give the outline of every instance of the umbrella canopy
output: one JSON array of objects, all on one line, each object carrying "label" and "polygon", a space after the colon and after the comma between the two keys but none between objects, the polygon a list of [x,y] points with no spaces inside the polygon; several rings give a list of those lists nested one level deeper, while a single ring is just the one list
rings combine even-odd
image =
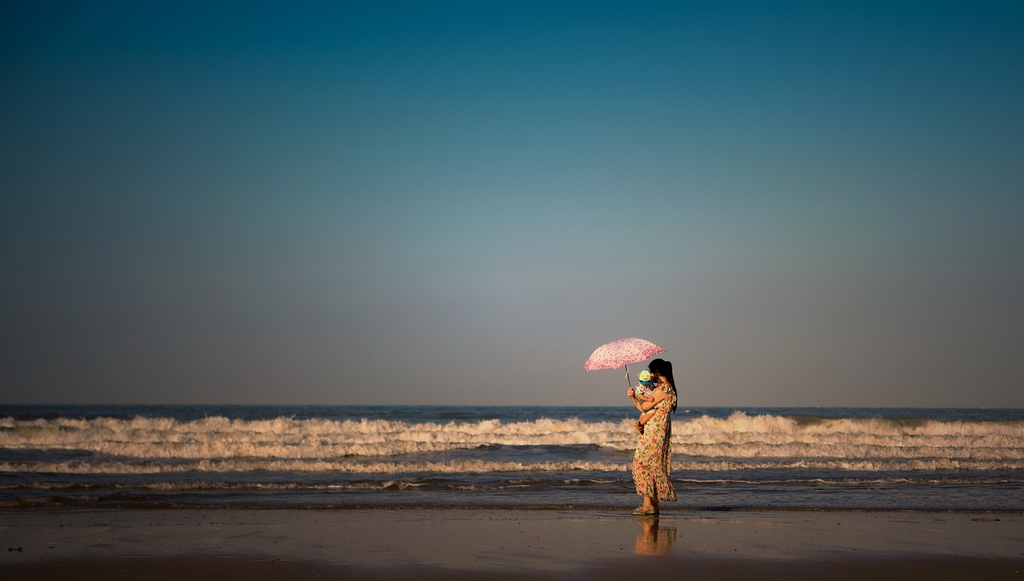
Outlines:
[{"label": "umbrella canopy", "polygon": [[622,339],[608,343],[597,348],[584,364],[584,368],[588,371],[594,370],[613,369],[649,359],[655,355],[666,351],[655,344],[640,338],[633,337]]}]

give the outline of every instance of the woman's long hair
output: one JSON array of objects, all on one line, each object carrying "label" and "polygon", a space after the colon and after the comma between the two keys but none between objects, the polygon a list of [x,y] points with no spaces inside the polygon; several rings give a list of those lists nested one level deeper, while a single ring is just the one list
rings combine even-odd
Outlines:
[{"label": "woman's long hair", "polygon": [[659,358],[651,361],[648,368],[651,372],[667,380],[672,389],[673,393],[677,395],[676,402],[673,406],[671,411],[675,413],[678,401],[678,396],[674,380],[671,363]]}]

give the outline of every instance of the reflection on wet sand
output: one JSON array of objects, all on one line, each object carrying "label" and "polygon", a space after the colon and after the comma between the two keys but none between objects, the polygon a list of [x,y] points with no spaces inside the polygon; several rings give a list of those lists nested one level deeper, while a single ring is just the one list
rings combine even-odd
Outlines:
[{"label": "reflection on wet sand", "polygon": [[644,517],[636,520],[642,525],[642,531],[637,537],[634,553],[638,555],[653,556],[661,556],[670,555],[672,551],[672,544],[676,535],[676,529],[671,527],[660,528],[658,517]]}]

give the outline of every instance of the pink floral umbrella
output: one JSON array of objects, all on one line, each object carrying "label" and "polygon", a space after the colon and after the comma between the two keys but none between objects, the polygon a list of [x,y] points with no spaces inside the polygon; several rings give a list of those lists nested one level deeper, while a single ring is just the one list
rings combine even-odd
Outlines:
[{"label": "pink floral umbrella", "polygon": [[631,385],[628,370],[628,364],[635,363],[649,359],[665,350],[657,345],[641,338],[633,337],[614,341],[598,347],[585,362],[584,367],[587,371],[607,369],[614,369],[620,367],[625,367],[627,385]]}]

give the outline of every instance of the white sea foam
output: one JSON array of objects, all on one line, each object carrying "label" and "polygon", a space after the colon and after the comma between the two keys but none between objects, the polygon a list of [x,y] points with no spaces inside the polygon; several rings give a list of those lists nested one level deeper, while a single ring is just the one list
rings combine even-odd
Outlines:
[{"label": "white sea foam", "polygon": [[137,418],[131,420],[100,418],[88,420],[64,419],[23,421],[6,418],[0,420],[0,447],[10,449],[41,450],[81,450],[109,456],[154,459],[288,458],[311,459],[336,458],[351,456],[384,456],[474,448],[486,445],[565,445],[592,444],[626,448],[635,442],[632,430],[626,423],[539,419],[535,421],[508,423],[492,420],[469,423],[411,423],[383,420],[339,421],[312,419],[232,420],[221,417],[182,422],[167,418]]},{"label": "white sea foam", "polygon": [[296,460],[231,459],[227,460],[186,461],[173,463],[157,462],[138,463],[109,461],[105,462],[61,461],[51,462],[0,462],[0,472],[83,474],[144,474],[202,472],[338,472],[356,474],[451,473],[542,472],[589,471],[629,471],[629,464],[577,461],[557,462],[553,461],[532,463],[483,461],[479,460],[453,460],[445,462],[387,462]]},{"label": "white sea foam", "polygon": [[[429,487],[442,487],[449,490],[492,490],[525,489],[540,485],[585,486],[616,485],[629,478],[628,473],[616,474],[610,473],[602,477],[580,478],[566,478],[560,474],[554,478],[541,474],[523,478],[508,478],[477,484],[463,484],[454,479],[438,480],[431,482],[412,482],[399,479],[390,480],[371,479],[337,482],[278,482],[177,480],[167,481],[137,480],[133,482],[94,480],[87,483],[79,482],[35,481],[16,484],[0,484],[0,491],[17,490],[43,490],[61,492],[68,491],[119,490],[170,492],[263,491],[342,491],[413,490]],[[871,478],[820,478],[754,479],[673,478],[674,482],[689,486],[739,486],[746,487],[807,486],[836,486],[947,485],[1017,485],[1024,482],[1024,475],[1009,478],[1005,476],[987,477],[973,473],[959,477],[930,477],[908,478],[902,476]]]},{"label": "white sea foam", "polygon": [[737,411],[725,420],[706,417],[673,423],[673,453],[682,455],[717,458],[784,458],[817,459],[822,458],[860,460],[869,459],[928,459],[990,461],[1024,461],[1024,421],[989,422],[983,421],[890,420],[877,418],[863,419],[831,419],[817,418],[799,419],[767,415],[751,416]]},{"label": "white sea foam", "polygon": [[[90,457],[79,460],[0,463],[0,471],[91,473],[267,470],[282,471],[332,471],[373,473],[592,470],[626,470],[628,465],[580,462],[544,462],[529,464],[467,460],[432,462],[403,461],[402,455],[474,448],[489,445],[518,446],[594,445],[629,452],[637,442],[631,419],[618,422],[588,422],[576,419],[511,422],[488,420],[474,422],[416,423],[382,420],[340,421],[281,417],[267,420],[236,420],[214,417],[191,421],[138,417],[129,420],[112,418],[19,420],[0,417],[0,448],[8,450],[88,452]],[[749,416],[739,411],[724,419],[705,417],[674,420],[672,444],[677,470],[726,470],[759,467],[870,470],[918,469],[923,470],[1019,470],[1024,468],[1024,421],[964,421],[796,418],[767,415]],[[390,456],[394,461],[361,462],[353,459]]]},{"label": "white sea foam", "polygon": [[[574,461],[570,462],[541,462],[531,463],[470,460],[455,460],[444,462],[388,462],[232,459],[228,460],[135,463],[106,461],[96,462],[70,461],[40,462],[0,462],[0,473],[99,474],[166,474],[196,472],[286,472],[309,473],[389,474],[429,473],[452,474],[518,472],[558,472],[577,471],[600,472],[628,472],[631,464],[625,463]],[[710,461],[673,461],[673,472],[690,471],[802,470],[899,471],[916,470],[927,471],[960,470],[982,471],[995,470],[1024,471],[1024,461],[990,461],[934,459],[906,461],[859,461],[835,460],[765,461],[761,462],[716,460]]]}]

